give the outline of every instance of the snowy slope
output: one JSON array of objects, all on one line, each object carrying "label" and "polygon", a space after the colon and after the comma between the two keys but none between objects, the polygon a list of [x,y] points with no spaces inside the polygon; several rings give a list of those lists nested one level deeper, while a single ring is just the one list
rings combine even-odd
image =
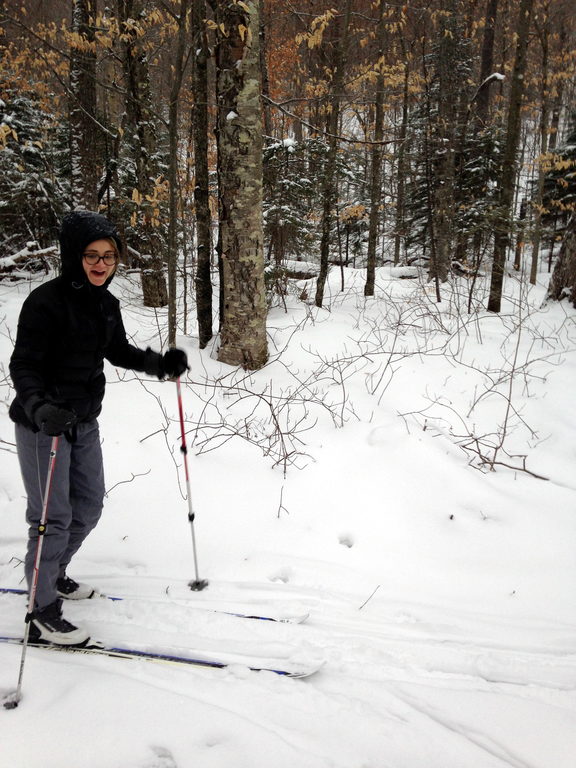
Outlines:
[{"label": "snowy slope", "polygon": [[[129,599],[116,603],[100,600],[66,606],[66,616],[87,626],[96,638],[156,649],[226,653],[235,664],[223,671],[29,651],[21,704],[15,711],[0,710],[0,768],[384,768],[573,768],[576,752],[576,484],[574,466],[576,314],[563,304],[541,308],[542,287],[528,293],[511,278],[503,317],[466,314],[465,284],[457,283],[439,307],[428,298],[426,287],[381,269],[376,300],[363,299],[361,273],[347,269],[345,293],[339,292],[340,275],[332,275],[328,309],[318,310],[289,297],[288,310],[272,309],[269,323],[271,363],[250,377],[217,363],[212,349],[199,352],[194,336],[181,336],[192,365],[184,386],[200,575],[211,583],[205,592],[193,593],[186,588],[194,569],[181,463],[175,387],[108,368],[109,385],[101,422],[108,493],[103,519],[76,558],[71,575]],[[0,585],[19,586],[25,542],[24,501],[6,406],[0,411],[1,483]],[[166,319],[138,305],[138,286],[127,276],[113,283],[123,304],[127,328],[138,344],[159,347],[158,331]],[[246,670],[252,655],[327,660],[322,672],[304,681]],[[1,355],[5,373],[19,310],[30,285],[0,287]],[[208,609],[310,613],[304,625],[257,623],[212,613]],[[26,608],[24,597],[0,596],[2,632],[20,634]],[[0,694],[12,690],[17,680],[20,648],[0,644]],[[478,450],[492,456],[502,437],[494,472],[479,464]],[[9,403],[9,386],[5,380],[1,395]]]}]

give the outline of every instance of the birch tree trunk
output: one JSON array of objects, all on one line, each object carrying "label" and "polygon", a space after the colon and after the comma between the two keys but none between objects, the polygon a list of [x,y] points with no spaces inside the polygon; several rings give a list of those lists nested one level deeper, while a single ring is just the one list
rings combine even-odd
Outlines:
[{"label": "birch tree trunk", "polygon": [[265,291],[262,210],[262,126],[258,0],[248,0],[238,3],[233,0],[217,0],[214,4],[217,25],[222,25],[217,47],[217,84],[219,164],[218,173],[219,183],[223,313],[218,360],[248,369],[258,369],[267,362],[266,316],[267,310]]}]

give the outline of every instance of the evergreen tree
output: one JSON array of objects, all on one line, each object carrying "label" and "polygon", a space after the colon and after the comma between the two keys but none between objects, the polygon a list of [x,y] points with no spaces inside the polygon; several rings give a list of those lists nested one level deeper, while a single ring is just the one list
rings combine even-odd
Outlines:
[{"label": "evergreen tree", "polygon": [[36,240],[42,248],[51,244],[56,237],[60,218],[67,205],[67,187],[59,180],[57,133],[55,116],[42,111],[35,95],[12,89],[7,81],[8,76],[0,78],[0,90],[3,94],[0,104],[0,235],[4,253],[19,250],[29,240]]},{"label": "evergreen tree", "polygon": [[[458,220],[458,213],[464,204],[460,198],[469,194],[473,186],[482,186],[481,176],[476,177],[479,168],[466,164],[468,135],[468,106],[471,98],[469,85],[473,61],[470,40],[463,35],[458,15],[452,10],[441,17],[438,33],[438,41],[423,61],[428,84],[423,98],[410,117],[405,219],[408,250],[417,244],[430,258],[430,276],[441,281],[446,280],[457,234],[465,223]],[[463,184],[463,176],[467,176],[466,185]]]},{"label": "evergreen tree", "polygon": [[567,137],[565,141],[549,159],[549,168],[545,175],[544,184],[542,221],[552,241],[560,239],[565,231],[569,219],[576,211],[576,111],[572,113]]},{"label": "evergreen tree", "polygon": [[[298,141],[290,138],[268,143],[263,152],[264,184],[264,228],[267,260],[279,263],[285,259],[318,259],[320,252],[320,234],[317,224],[321,217],[322,201],[322,182],[327,165],[329,148],[325,140],[318,138],[309,138]],[[335,210],[339,215],[333,218],[331,229],[331,242],[340,244],[340,251],[345,251],[345,245],[342,241],[348,235],[349,250],[357,256],[365,243],[366,227],[365,216],[358,216],[359,210],[366,211],[367,203],[363,198],[365,171],[362,153],[351,150],[345,153],[338,154],[335,163],[335,174],[339,195]],[[330,261],[338,261],[334,253]]]},{"label": "evergreen tree", "polygon": [[[455,260],[476,268],[479,264],[481,246],[486,244],[491,236],[493,226],[494,208],[496,204],[496,187],[501,157],[501,144],[495,128],[487,128],[479,133],[465,136],[462,147],[457,159],[458,166],[455,205],[455,229],[456,243]],[[471,237],[475,245],[470,256],[468,245]]]},{"label": "evergreen tree", "polygon": [[263,157],[264,205],[264,230],[267,247],[267,259],[278,263],[287,258],[296,258],[306,257],[318,253],[319,241],[315,229],[311,224],[316,216],[315,209],[319,195],[319,182],[316,174],[311,172],[311,168],[318,169],[324,165],[327,148],[325,142],[315,139],[306,139],[300,142],[289,138],[281,141],[276,141],[265,147]]}]

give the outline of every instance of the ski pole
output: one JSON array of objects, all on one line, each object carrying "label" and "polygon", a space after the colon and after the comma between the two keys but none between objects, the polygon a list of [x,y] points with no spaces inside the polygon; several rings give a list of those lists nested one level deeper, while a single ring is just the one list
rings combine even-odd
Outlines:
[{"label": "ski pole", "polygon": [[53,436],[50,450],[48,467],[41,516],[38,526],[38,538],[33,569],[33,576],[29,594],[28,611],[25,620],[25,630],[20,665],[17,687],[13,693],[8,695],[3,703],[4,708],[13,709],[17,707],[20,700],[26,655],[29,639],[30,625],[34,609],[38,580],[40,563],[43,544],[43,539],[47,529],[47,516],[48,504],[54,471],[59,440],[59,436]]},{"label": "ski pole", "polygon": [[191,528],[192,543],[195,574],[195,579],[189,582],[189,587],[194,591],[200,591],[207,587],[209,582],[199,577],[197,552],[194,525],[195,513],[193,507],[188,466],[187,455],[188,451],[186,441],[182,400],[180,377],[176,377],[179,416],[181,429],[181,452],[183,456],[187,492],[188,512],[188,518]]}]

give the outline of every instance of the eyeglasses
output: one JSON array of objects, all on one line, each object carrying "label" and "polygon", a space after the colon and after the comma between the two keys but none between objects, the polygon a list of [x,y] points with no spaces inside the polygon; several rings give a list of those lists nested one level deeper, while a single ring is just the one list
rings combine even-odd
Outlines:
[{"label": "eyeglasses", "polygon": [[88,265],[93,266],[97,264],[102,260],[106,266],[112,266],[116,264],[118,260],[118,257],[116,253],[111,251],[101,255],[95,252],[87,252],[83,254],[83,259]]}]

